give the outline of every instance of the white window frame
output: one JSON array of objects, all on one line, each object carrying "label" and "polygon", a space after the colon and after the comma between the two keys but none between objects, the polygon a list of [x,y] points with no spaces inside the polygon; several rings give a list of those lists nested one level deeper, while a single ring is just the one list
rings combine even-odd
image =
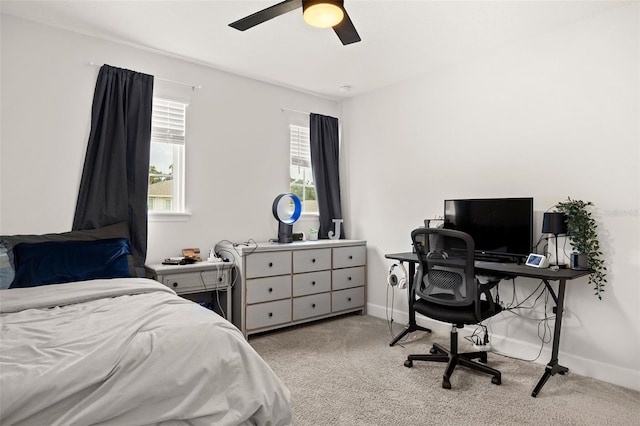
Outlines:
[{"label": "white window frame", "polygon": [[[306,157],[298,160],[298,163],[302,163],[303,167],[308,161],[308,166],[313,174],[313,169],[310,157],[310,125],[306,125],[290,123],[289,126],[289,153],[290,151],[289,167],[294,166],[294,158],[300,154],[300,148],[302,144],[307,146],[309,155],[308,160]],[[302,199],[303,208],[302,215],[310,217],[319,217],[319,211],[311,212],[304,210],[305,200]],[[295,143],[299,146],[296,154],[293,145]],[[302,186],[302,191],[304,197],[306,186]],[[301,133],[306,134],[306,138],[300,138]],[[313,186],[315,193],[315,180]],[[294,138],[298,140],[294,142]],[[316,201],[317,199],[317,191],[316,193]],[[290,177],[291,179],[291,172]]]},{"label": "white window frame", "polygon": [[154,95],[153,100],[154,106],[159,103],[163,103],[165,107],[173,107],[179,109],[183,109],[182,122],[177,122],[177,126],[172,126],[163,116],[159,122],[157,115],[155,122],[152,117],[152,132],[151,143],[167,143],[173,145],[173,167],[172,210],[168,211],[161,210],[157,211],[149,210],[148,215],[149,221],[185,221],[189,219],[192,214],[185,209],[185,161],[186,139],[186,117],[189,104],[189,99],[174,98],[169,96]]}]

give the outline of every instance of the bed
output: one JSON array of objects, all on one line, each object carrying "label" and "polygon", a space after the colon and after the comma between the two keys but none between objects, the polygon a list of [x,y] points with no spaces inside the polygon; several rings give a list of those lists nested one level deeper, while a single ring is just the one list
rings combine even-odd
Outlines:
[{"label": "bed", "polygon": [[[290,393],[268,365],[250,346],[236,327],[212,311],[178,296],[169,287],[145,278],[92,276],[78,281],[73,274],[64,282],[11,287],[0,291],[0,425],[152,425],[291,425]],[[11,266],[14,270],[13,284],[24,274],[19,270],[27,258],[13,239],[1,238],[5,251],[13,252]],[[39,276],[53,273],[48,269],[31,264],[26,283],[37,282]],[[50,240],[27,243],[39,249]],[[123,265],[131,259],[120,259],[120,271]]]}]

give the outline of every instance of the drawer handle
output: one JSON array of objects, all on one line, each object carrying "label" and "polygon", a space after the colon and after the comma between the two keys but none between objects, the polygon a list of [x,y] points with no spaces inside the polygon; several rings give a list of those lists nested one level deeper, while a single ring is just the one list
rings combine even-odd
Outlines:
[{"label": "drawer handle", "polygon": [[348,280],[349,281],[353,280],[352,279],[349,275]]},{"label": "drawer handle", "polygon": [[220,277],[219,279],[218,277],[218,282],[222,282],[223,280],[224,279]]},{"label": "drawer handle", "polygon": [[273,288],[269,288],[268,291],[269,293],[273,292]]},{"label": "drawer handle", "polygon": [[268,265],[269,267],[273,267],[273,263],[271,261]]},{"label": "drawer handle", "polygon": [[178,287],[178,283],[176,282],[174,282],[173,285],[174,289],[176,287]]},{"label": "drawer handle", "polygon": [[312,263],[315,263],[316,261],[316,260],[314,257],[312,260]]},{"label": "drawer handle", "polygon": [[316,305],[314,302],[312,305],[312,308],[315,308],[316,306]]},{"label": "drawer handle", "polygon": [[350,256],[348,257],[350,260],[354,258],[353,257],[352,255],[348,255]]},{"label": "drawer handle", "polygon": [[348,297],[348,301],[351,302],[352,298],[350,297]]},{"label": "drawer handle", "polygon": [[317,281],[312,281],[311,285],[312,283],[312,286],[315,286],[316,282]]},{"label": "drawer handle", "polygon": [[268,316],[271,317],[273,316],[273,313],[271,312],[269,312]]}]

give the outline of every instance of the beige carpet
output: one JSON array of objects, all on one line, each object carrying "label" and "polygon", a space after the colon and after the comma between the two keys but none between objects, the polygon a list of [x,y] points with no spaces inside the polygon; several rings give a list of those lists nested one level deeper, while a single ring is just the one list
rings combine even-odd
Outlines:
[{"label": "beige carpet", "polygon": [[[542,365],[489,354],[488,364],[502,371],[502,385],[491,384],[491,377],[458,367],[451,378],[452,390],[445,390],[440,386],[445,364],[418,362],[410,369],[402,365],[408,353],[426,353],[434,340],[448,347],[448,336],[436,336],[421,332],[411,333],[409,340],[400,346],[389,347],[391,338],[386,321],[370,316],[350,315],[281,331],[250,337],[250,343],[270,365],[291,391],[294,426],[319,425],[487,425],[640,425],[640,392],[570,373],[551,377],[536,399],[529,395],[545,369]],[[460,333],[461,349],[472,350],[463,338],[464,332]]]}]

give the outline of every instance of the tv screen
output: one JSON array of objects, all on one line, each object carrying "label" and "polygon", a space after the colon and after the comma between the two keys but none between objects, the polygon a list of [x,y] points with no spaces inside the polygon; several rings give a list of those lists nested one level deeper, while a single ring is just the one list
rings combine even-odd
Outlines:
[{"label": "tv screen", "polygon": [[445,200],[444,228],[459,230],[468,233],[474,239],[476,255],[496,256],[517,257],[525,257],[531,253],[533,245],[533,198],[495,198],[491,199],[467,199]]}]

